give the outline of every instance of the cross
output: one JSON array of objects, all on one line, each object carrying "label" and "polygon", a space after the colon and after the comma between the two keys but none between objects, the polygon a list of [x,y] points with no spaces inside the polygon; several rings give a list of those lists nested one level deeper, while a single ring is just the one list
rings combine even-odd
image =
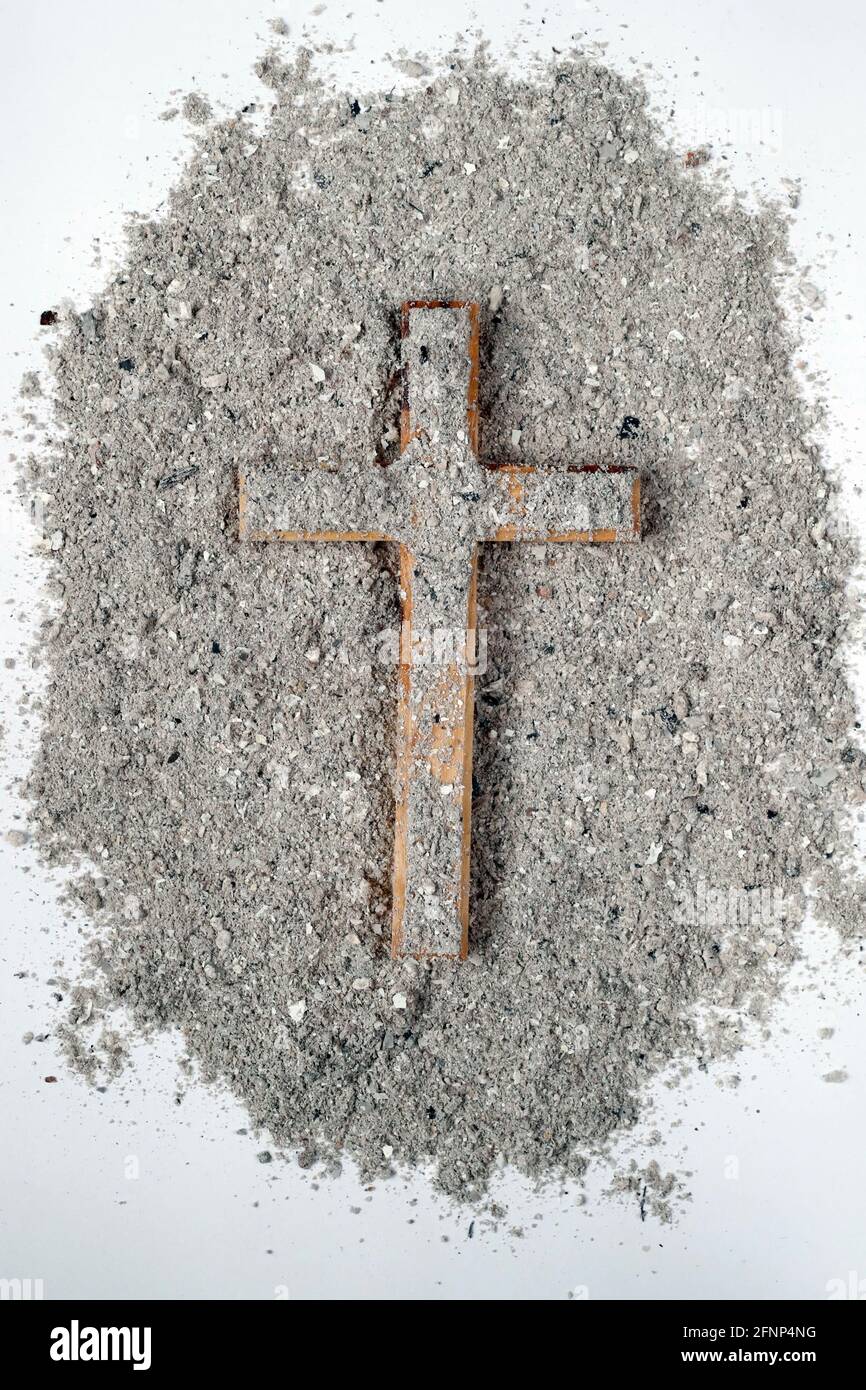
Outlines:
[{"label": "cross", "polygon": [[478,460],[479,306],[472,301],[412,300],[402,305],[401,335],[402,365],[401,456],[392,466],[338,471],[328,459],[311,468],[264,463],[239,478],[239,537],[251,541],[394,541],[399,545],[402,618],[399,659],[395,840],[392,885],[392,956],[466,958],[468,930],[474,674],[478,545],[492,541],[548,543],[636,541],[640,535],[640,484],[636,470],[621,466],[574,466],[564,471],[512,465],[482,466]]}]

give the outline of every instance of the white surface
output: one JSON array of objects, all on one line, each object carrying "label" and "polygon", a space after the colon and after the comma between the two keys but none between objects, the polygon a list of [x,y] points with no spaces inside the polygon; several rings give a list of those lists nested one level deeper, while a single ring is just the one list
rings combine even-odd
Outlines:
[{"label": "white surface", "polygon": [[[594,1178],[582,1209],[574,1192],[538,1195],[510,1175],[497,1191],[524,1237],[468,1228],[469,1217],[432,1197],[422,1178],[362,1191],[351,1175],[321,1188],[291,1165],[255,1163],[260,1143],[236,1134],[245,1117],[232,1102],[199,1087],[178,1108],[172,1043],[139,1047],[135,1076],[101,1096],[67,1076],[50,1043],[21,1045],[22,1032],[52,1027],[47,978],[68,935],[52,885],[28,851],[0,845],[3,924],[0,945],[0,1278],[42,1278],[47,1296],[254,1297],[823,1297],[866,1282],[866,1199],[862,1177],[866,1078],[862,967],[833,965],[822,973],[822,987],[784,1010],[774,1048],[738,1058],[739,1089],[718,1090],[715,1076],[698,1075],[683,1091],[660,1087],[646,1126],[667,1132],[670,1164],[691,1169],[692,1202],[674,1229],[639,1221],[635,1207],[597,1200],[605,1175]],[[25,367],[38,366],[37,314],[70,294],[81,306],[106,273],[92,266],[94,237],[116,248],[123,210],[157,208],[186,145],[183,124],[157,121],[173,90],[197,87],[231,107],[262,93],[250,67],[270,36],[265,18],[282,13],[296,40],[313,6],[215,0],[150,0],[146,6],[120,6],[110,0],[32,0],[0,14],[0,102],[4,121],[0,285],[3,399],[8,402]],[[810,274],[828,290],[828,307],[810,328],[810,360],[825,371],[840,414],[830,454],[855,484],[862,479],[865,282],[861,267],[866,216],[860,164],[866,114],[859,60],[866,38],[862,7],[840,3],[662,0],[562,7],[490,0],[484,30],[500,40],[541,35],[558,48],[582,30],[608,43],[607,58],[628,71],[630,57],[655,63],[661,109],[675,102],[683,145],[730,132],[729,164],[739,185],[802,175],[805,192],[794,243],[805,264],[821,260],[835,236],[836,262]],[[23,657],[24,636],[36,613],[35,563],[8,496],[3,499],[1,655],[19,658],[15,671],[2,670],[8,784],[24,767],[33,732],[17,698],[35,679]],[[392,0],[329,1],[316,32],[357,41],[346,67],[366,76],[385,51],[420,50],[476,20],[453,0],[423,10]],[[846,1085],[826,1085],[820,1075],[839,1066],[850,1072]],[[0,830],[21,813],[11,786]],[[835,1026],[833,1040],[817,1045],[817,1029]]]}]

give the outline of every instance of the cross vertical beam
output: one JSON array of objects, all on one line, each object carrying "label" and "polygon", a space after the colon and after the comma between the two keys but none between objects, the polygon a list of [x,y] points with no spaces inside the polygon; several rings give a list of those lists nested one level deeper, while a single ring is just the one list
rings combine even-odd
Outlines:
[{"label": "cross vertical beam", "polygon": [[[395,845],[392,903],[392,955],[467,957],[468,943],[474,684],[472,669],[477,607],[477,541],[442,533],[434,515],[437,493],[458,490],[469,482],[467,465],[476,461],[478,441],[479,305],[460,301],[409,301],[403,305],[401,322],[402,382],[401,441],[402,465],[415,473],[417,503],[407,518],[411,539],[400,547],[401,640],[400,649]],[[435,507],[421,505],[432,497]]]}]

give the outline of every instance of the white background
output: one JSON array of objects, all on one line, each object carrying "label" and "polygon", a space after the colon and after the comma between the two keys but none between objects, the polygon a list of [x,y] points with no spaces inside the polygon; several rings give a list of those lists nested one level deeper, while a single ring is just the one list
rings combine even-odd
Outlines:
[{"label": "white background", "polygon": [[[634,1203],[600,1199],[608,1174],[594,1173],[581,1206],[575,1188],[538,1193],[512,1174],[495,1185],[510,1214],[497,1232],[458,1209],[431,1195],[423,1176],[362,1190],[351,1173],[321,1184],[289,1163],[257,1164],[263,1142],[235,1133],[246,1124],[240,1107],[218,1092],[194,1087],[177,1106],[176,1045],[167,1039],[137,1048],[135,1072],[102,1095],[67,1075],[51,1041],[22,1045],[24,1030],[48,1031],[57,1017],[45,981],[76,930],[31,851],[0,845],[0,1278],[43,1279],[46,1296],[461,1298],[823,1297],[866,1290],[866,1199],[862,1177],[866,1080],[862,966],[832,960],[832,942],[813,932],[809,955],[829,960],[778,1014],[774,1046],[760,1045],[737,1059],[738,1089],[719,1089],[717,1076],[700,1075],[675,1089],[660,1084],[642,1133],[659,1126],[668,1165],[690,1170],[691,1199],[673,1228],[641,1221]],[[497,0],[472,12],[453,0],[422,9],[396,0],[333,1],[315,18],[310,4],[172,0],[125,6],[113,0],[4,0],[0,22],[0,107],[3,121],[0,247],[0,388],[8,407],[24,368],[39,366],[38,312],[70,295],[81,308],[107,272],[93,264],[95,237],[111,259],[119,245],[123,211],[158,209],[187,147],[183,122],[159,122],[173,91],[203,90],[226,110],[265,94],[250,70],[270,35],[265,19],[282,14],[297,42],[305,26],[354,46],[341,71],[375,80],[386,52],[418,51],[480,23],[495,42],[563,46],[580,31],[608,45],[606,58],[624,70],[650,62],[649,85],[683,147],[709,134],[739,185],[779,191],[782,176],[805,179],[794,246],[828,296],[826,307],[806,329],[809,362],[823,371],[835,416],[828,455],[847,477],[851,514],[860,515],[866,296],[862,146],[866,117],[862,64],[866,35],[861,5],[797,0],[651,0],[552,6]],[[21,822],[14,782],[24,768],[34,733],[19,696],[39,683],[26,654],[26,636],[38,614],[37,561],[12,505],[7,464],[0,559],[0,656],[16,657],[15,670],[1,669],[5,732],[3,831]],[[616,1155],[640,1154],[639,1134],[627,1137]],[[844,1066],[847,1083],[827,1085],[821,1074]],[[836,1028],[830,1041],[818,1041],[819,1027]]]}]

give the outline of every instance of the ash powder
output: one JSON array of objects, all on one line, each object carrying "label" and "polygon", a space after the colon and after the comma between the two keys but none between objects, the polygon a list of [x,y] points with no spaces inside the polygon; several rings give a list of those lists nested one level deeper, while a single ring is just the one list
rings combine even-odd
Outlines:
[{"label": "ash powder", "polygon": [[[857,926],[839,871],[845,805],[863,799],[864,769],[841,653],[850,549],[832,532],[831,492],[790,362],[795,326],[779,308],[779,271],[792,271],[783,212],[746,210],[711,173],[670,150],[648,116],[643,88],[576,54],[520,80],[478,54],[431,72],[415,61],[407,92],[337,92],[304,52],[291,65],[271,53],[258,67],[275,101],[262,133],[243,115],[203,128],[164,218],[133,224],[126,265],[85,313],[68,315],[50,355],[56,430],[32,470],[49,494],[56,612],[43,633],[48,675],[41,749],[29,786],[38,841],[51,862],[97,861],[72,887],[96,925],[63,1039],[71,1060],[92,1079],[123,1064],[105,1014],[121,1001],[140,1029],[180,1028],[203,1076],[225,1081],[277,1144],[300,1149],[303,1163],[348,1152],[368,1174],[432,1158],[444,1189],[469,1197],[505,1159],[531,1174],[581,1174],[599,1144],[636,1120],[642,1085],[670,1061],[729,1056],[767,1011],[795,951],[807,879],[844,934]],[[381,653],[399,622],[396,554],[387,544],[242,546],[237,538],[237,470],[335,459],[356,481],[393,461],[398,446],[400,301],[432,297],[482,302],[481,459],[503,463],[637,465],[644,481],[641,546],[485,546],[478,590],[488,669],[476,682],[471,953],[466,964],[389,960],[396,669]]]}]

